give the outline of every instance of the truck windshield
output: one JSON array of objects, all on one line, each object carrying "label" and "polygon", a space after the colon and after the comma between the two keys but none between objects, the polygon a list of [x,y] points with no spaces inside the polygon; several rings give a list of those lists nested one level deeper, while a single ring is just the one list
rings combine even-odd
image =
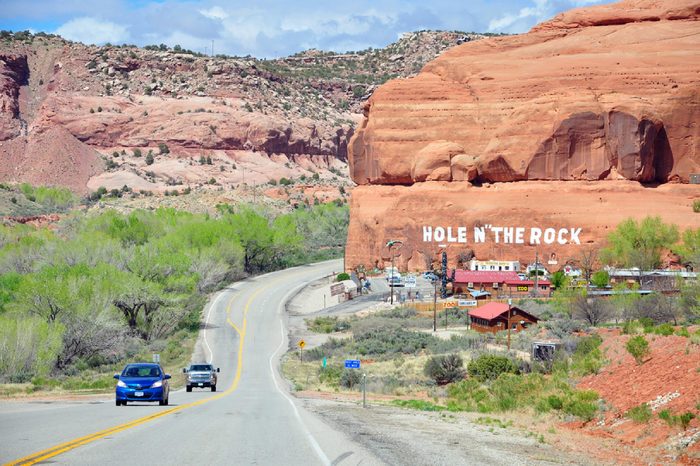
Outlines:
[{"label": "truck windshield", "polygon": [[210,365],[193,365],[190,367],[190,371],[210,371],[212,370],[212,366]]}]

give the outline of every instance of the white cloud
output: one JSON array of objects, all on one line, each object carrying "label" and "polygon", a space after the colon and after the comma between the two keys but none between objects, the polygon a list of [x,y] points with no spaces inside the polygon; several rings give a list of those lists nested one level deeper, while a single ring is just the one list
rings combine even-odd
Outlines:
[{"label": "white cloud", "polygon": [[127,42],[129,39],[129,33],[126,27],[108,21],[104,21],[89,17],[82,17],[68,21],[57,29],[56,33],[68,39],[90,44],[119,43]]},{"label": "white cloud", "polygon": [[211,8],[204,10],[199,10],[199,13],[204,16],[211,19],[217,19],[222,20],[228,18],[229,14],[220,7],[219,6],[215,6]]}]

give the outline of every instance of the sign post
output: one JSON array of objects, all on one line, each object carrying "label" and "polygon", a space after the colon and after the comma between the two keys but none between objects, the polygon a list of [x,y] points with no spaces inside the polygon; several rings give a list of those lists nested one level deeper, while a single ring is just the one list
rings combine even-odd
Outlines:
[{"label": "sign post", "polygon": [[[345,359],[345,369],[361,369],[361,361],[359,360]],[[366,375],[364,372],[362,375],[362,380],[363,402],[363,408],[366,408]]]},{"label": "sign post", "polygon": [[298,342],[298,345],[300,349],[300,361],[303,362],[303,349],[305,346],[305,342],[303,339]]}]

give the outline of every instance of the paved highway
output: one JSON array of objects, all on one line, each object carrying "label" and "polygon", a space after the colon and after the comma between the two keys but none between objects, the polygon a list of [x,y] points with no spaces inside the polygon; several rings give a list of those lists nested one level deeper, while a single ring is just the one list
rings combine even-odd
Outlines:
[{"label": "paved highway", "polygon": [[210,360],[221,369],[217,393],[203,390],[170,392],[170,406],[132,403],[125,407],[115,407],[113,396],[102,400],[75,402],[0,402],[0,459],[1,463],[28,464],[47,461],[56,464],[179,464],[278,464],[295,465],[381,463],[378,459],[304,409],[288,392],[287,385],[278,374],[279,357],[288,349],[283,304],[301,285],[342,268],[339,260],[272,273],[237,283],[216,295],[205,311],[206,325],[197,347],[196,360]]}]

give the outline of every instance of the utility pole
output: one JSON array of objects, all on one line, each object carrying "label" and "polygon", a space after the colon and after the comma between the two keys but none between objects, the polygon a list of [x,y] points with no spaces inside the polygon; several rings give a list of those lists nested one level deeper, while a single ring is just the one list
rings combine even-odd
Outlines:
[{"label": "utility pole", "polygon": [[394,305],[393,304],[394,300],[393,301],[394,293],[394,283],[395,279],[394,270],[394,255],[392,251],[393,246],[397,244],[403,244],[402,241],[396,240],[389,240],[386,244],[389,250],[389,253],[391,257],[391,271],[389,277],[391,294],[390,299],[390,304]]},{"label": "utility pole", "polygon": [[534,297],[538,296],[538,286],[539,282],[538,277],[539,279],[538,262],[538,252],[536,249],[535,260],[535,270],[534,291]]},{"label": "utility pole", "polygon": [[511,308],[512,300],[508,299],[508,314],[507,324],[508,328],[507,333],[507,348],[509,352],[511,348]]},{"label": "utility pole", "polygon": [[437,289],[437,288],[437,278],[433,280],[434,290],[434,297],[433,308],[434,314],[433,331],[436,332],[437,321],[436,312]]}]

